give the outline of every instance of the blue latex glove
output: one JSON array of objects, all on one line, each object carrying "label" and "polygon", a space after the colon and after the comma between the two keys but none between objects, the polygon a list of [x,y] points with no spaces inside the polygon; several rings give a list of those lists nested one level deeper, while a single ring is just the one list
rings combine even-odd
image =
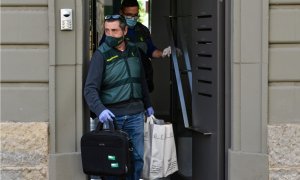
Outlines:
[{"label": "blue latex glove", "polygon": [[110,110],[106,109],[104,110],[103,110],[99,116],[99,120],[102,124],[103,123],[109,120],[112,121],[115,116]]},{"label": "blue latex glove", "polygon": [[154,111],[153,107],[149,107],[148,109],[147,107],[146,114],[147,118],[148,117],[152,115],[154,115]]}]

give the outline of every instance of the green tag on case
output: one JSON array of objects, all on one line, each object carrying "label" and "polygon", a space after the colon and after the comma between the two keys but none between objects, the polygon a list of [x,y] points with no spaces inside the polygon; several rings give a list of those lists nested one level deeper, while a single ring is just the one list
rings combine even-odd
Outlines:
[{"label": "green tag on case", "polygon": [[108,160],[113,160],[111,161],[116,160],[116,157],[112,155],[108,155]]},{"label": "green tag on case", "polygon": [[111,167],[114,168],[118,168],[119,166],[119,164],[117,163],[111,163]]}]

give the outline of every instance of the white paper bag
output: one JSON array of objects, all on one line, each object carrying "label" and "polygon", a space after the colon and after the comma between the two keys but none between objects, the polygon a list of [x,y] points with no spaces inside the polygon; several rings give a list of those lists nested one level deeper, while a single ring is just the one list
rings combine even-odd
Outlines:
[{"label": "white paper bag", "polygon": [[161,125],[155,124],[156,120],[154,116],[150,116],[145,124],[144,138],[144,161],[143,178],[146,179],[151,179],[149,180],[165,177],[177,171],[178,169],[175,143],[172,124],[170,123],[166,123]]},{"label": "white paper bag", "polygon": [[144,179],[149,179],[150,171],[151,153],[151,132],[152,130],[151,125],[153,125],[153,120],[154,116],[149,116],[151,117],[148,117],[146,122],[144,124],[144,159],[143,176]]}]

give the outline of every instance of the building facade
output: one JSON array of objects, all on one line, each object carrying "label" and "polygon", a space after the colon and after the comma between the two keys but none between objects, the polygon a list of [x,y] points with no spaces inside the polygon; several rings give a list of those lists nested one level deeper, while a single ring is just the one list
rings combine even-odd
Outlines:
[{"label": "building facade", "polygon": [[[68,179],[73,180],[86,178],[81,169],[80,148],[80,139],[86,127],[84,121],[87,117],[87,111],[82,95],[82,90],[89,57],[89,4],[81,0],[66,0],[62,1],[48,0],[1,0],[1,121],[0,126],[1,148],[1,179],[49,179],[53,180]],[[229,73],[225,83],[228,91],[225,95],[227,99],[225,111],[229,115],[229,147],[226,151],[225,169],[225,177],[219,179],[238,180],[250,180],[283,179],[293,180],[300,179],[300,99],[300,0],[253,0],[249,1],[235,0],[228,1],[224,0],[217,3],[224,3],[226,14],[226,30],[225,35],[226,55],[230,63],[226,68]],[[73,27],[72,31],[60,31],[60,10],[65,8],[72,9]],[[158,41],[159,35],[155,33],[159,27],[153,25],[154,41]],[[160,107],[159,101],[154,98],[154,106]],[[153,15],[152,21],[158,20],[160,15]],[[153,3],[152,8],[161,8]],[[172,1],[164,1],[169,6]]]}]

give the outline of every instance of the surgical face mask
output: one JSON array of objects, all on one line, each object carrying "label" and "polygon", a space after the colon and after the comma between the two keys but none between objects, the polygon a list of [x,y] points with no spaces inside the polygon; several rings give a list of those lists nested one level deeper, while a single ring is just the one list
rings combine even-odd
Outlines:
[{"label": "surgical face mask", "polygon": [[110,36],[106,36],[105,41],[107,45],[111,47],[115,47],[121,44],[124,40],[124,36],[118,38]]},{"label": "surgical face mask", "polygon": [[134,27],[135,26],[137,22],[137,18],[133,17],[128,18],[130,17],[125,17],[126,22],[129,27]]}]

